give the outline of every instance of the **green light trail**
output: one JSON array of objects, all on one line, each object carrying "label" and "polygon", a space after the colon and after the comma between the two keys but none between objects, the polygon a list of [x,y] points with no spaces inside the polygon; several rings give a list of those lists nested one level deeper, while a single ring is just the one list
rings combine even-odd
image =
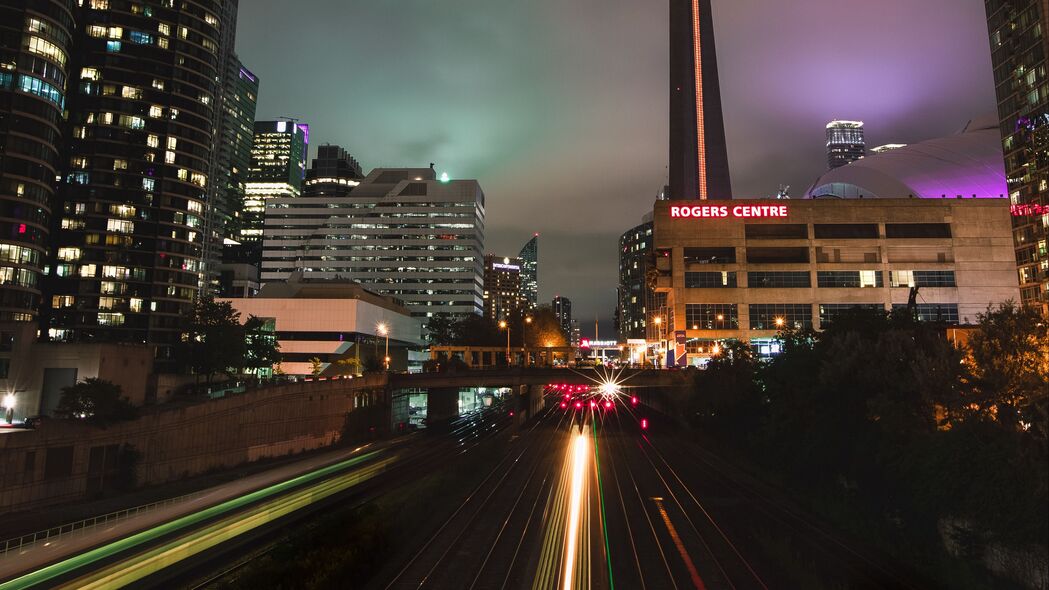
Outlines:
[{"label": "green light trail", "polygon": [[214,506],[176,519],[64,560],[1,584],[0,590],[21,590],[31,588],[60,576],[66,575],[91,564],[153,541],[161,537],[187,528],[207,520],[242,508],[257,501],[270,498],[303,484],[310,483],[361,463],[378,455],[383,451],[373,451],[285,481],[227,501]]},{"label": "green light trail", "polygon": [[592,429],[594,441],[594,447],[595,463],[597,472],[599,499],[600,508],[602,523],[602,531],[604,539],[606,554],[606,562],[608,567],[609,583],[610,590],[614,590],[614,584],[611,563],[611,557],[606,514],[605,507],[605,502],[603,496],[603,490],[599,457],[599,446],[597,432],[597,419],[592,420]]}]

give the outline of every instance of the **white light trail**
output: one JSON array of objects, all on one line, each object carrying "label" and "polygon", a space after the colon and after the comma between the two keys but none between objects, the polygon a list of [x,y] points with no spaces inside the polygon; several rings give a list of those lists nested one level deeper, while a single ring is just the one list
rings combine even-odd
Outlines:
[{"label": "white light trail", "polygon": [[563,586],[563,590],[572,590],[576,556],[579,539],[579,534],[583,497],[583,491],[584,477],[587,471],[588,447],[588,437],[583,434],[577,434],[573,443],[573,451],[570,494],[570,502],[567,535],[567,542],[565,550]]}]

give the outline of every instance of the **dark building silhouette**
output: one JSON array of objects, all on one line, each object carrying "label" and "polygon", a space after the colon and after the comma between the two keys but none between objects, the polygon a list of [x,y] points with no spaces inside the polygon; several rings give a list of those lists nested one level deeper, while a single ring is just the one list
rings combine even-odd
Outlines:
[{"label": "dark building silhouette", "polygon": [[669,125],[670,135],[669,156],[670,198],[678,200],[701,199],[731,199],[732,195],[720,93],[711,5],[710,0],[670,0],[670,54]]},{"label": "dark building silhouette", "polygon": [[1022,303],[1039,307],[1049,317],[1049,172],[1049,46],[1049,0],[986,0],[992,60],[1009,195],[1013,205],[1013,232]]},{"label": "dark building silhouette", "polygon": [[[42,274],[49,234],[56,174],[60,173],[62,116],[66,95],[74,6],[73,1],[44,1],[17,0],[0,3],[0,102],[0,324],[34,322],[41,302]],[[0,352],[7,347],[5,332],[0,332]],[[6,364],[0,359],[0,378],[6,377]]]},{"label": "dark building silhouette", "polygon": [[552,301],[552,309],[559,324],[567,339],[571,339],[572,329],[572,303],[570,299],[560,296],[556,296]]},{"label": "dark building silhouette", "polygon": [[311,166],[306,172],[303,190],[303,195],[310,197],[335,196],[346,196],[364,177],[361,166],[354,157],[343,148],[337,145],[323,145],[318,147],[317,157],[312,160]]},{"label": "dark building silhouette", "polygon": [[655,269],[653,243],[653,226],[651,215],[646,215],[641,224],[625,232],[619,239],[619,273],[618,304],[615,316],[617,335],[621,343],[631,339],[646,339],[646,328],[649,324],[648,312],[653,298],[653,291],[650,282],[650,272]]},{"label": "dark building silhouette", "polygon": [[539,259],[538,244],[539,233],[535,233],[533,238],[529,240],[521,250],[519,256],[521,263],[521,290],[526,302],[525,311],[534,311],[538,306],[539,283],[538,278]]}]

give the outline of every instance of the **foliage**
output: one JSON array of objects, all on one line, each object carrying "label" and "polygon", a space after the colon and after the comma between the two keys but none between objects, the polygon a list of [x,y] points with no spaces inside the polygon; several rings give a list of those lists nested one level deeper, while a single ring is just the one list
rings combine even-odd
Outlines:
[{"label": "foliage", "polygon": [[530,323],[525,322],[522,327],[525,346],[536,348],[549,347],[563,347],[568,345],[568,339],[557,319],[556,315],[550,306],[545,305],[537,308],[530,316],[532,320]]},{"label": "foliage", "polygon": [[454,325],[457,321],[456,316],[449,314],[439,314],[428,318],[425,326],[428,340],[431,345],[449,345],[453,344],[455,337]]},{"label": "foliage", "polygon": [[96,378],[89,378],[62,389],[60,399],[55,411],[57,415],[86,420],[97,425],[102,425],[137,418],[137,409],[123,396],[120,386],[108,381]]},{"label": "foliage", "polygon": [[183,344],[183,358],[188,360],[189,367],[199,376],[204,376],[209,384],[213,375],[220,373],[232,376],[245,366],[247,347],[244,328],[240,323],[240,313],[234,310],[229,302],[216,302],[212,297],[199,297],[195,303]]},{"label": "foliage", "polygon": [[244,366],[251,372],[257,372],[262,369],[270,368],[279,363],[280,359],[280,346],[273,331],[267,325],[267,321],[251,315],[243,326],[245,341],[245,353]]},{"label": "foliage", "polygon": [[363,371],[363,364],[359,358],[349,356],[336,361],[336,364],[341,367],[345,367],[351,375],[361,375]]},{"label": "foliage", "polygon": [[449,357],[443,353],[436,359],[432,359],[428,360],[423,363],[423,371],[441,373],[465,371],[469,369],[468,365],[461,359],[457,357]]},{"label": "foliage", "polygon": [[955,349],[940,325],[919,322],[906,315],[858,309],[838,316],[824,332],[790,331],[780,334],[784,352],[768,362],[758,363],[744,344],[730,344],[698,377],[688,408],[692,419],[796,486],[825,493],[848,494],[866,512],[880,515],[891,529],[901,528],[912,539],[924,539],[930,550],[940,551],[938,524],[962,521],[970,544],[979,548],[990,543],[1017,547],[1049,543],[1049,456],[1046,450],[1045,416],[1047,344],[1045,324],[1029,311],[1005,304],[984,314],[967,350]]},{"label": "foliage", "polygon": [[317,357],[312,357],[309,361],[311,368],[311,374],[318,377],[322,372],[322,361]]}]

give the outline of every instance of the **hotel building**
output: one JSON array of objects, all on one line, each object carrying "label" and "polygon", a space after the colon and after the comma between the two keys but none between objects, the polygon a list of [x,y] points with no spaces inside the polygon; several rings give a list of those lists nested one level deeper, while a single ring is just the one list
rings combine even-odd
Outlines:
[{"label": "hotel building", "polygon": [[989,305],[1019,298],[1012,247],[1009,203],[1004,199],[869,199],[861,200],[751,200],[695,207],[678,201],[657,201],[654,208],[653,239],[656,271],[655,296],[666,303],[648,309],[648,324],[663,326],[654,339],[667,344],[667,354],[659,354],[669,365],[700,364],[725,340],[747,341],[765,356],[779,351],[775,336],[784,327],[823,329],[840,312],[857,306],[889,310],[907,306],[912,286],[918,288],[916,312],[920,320],[970,325]]}]

